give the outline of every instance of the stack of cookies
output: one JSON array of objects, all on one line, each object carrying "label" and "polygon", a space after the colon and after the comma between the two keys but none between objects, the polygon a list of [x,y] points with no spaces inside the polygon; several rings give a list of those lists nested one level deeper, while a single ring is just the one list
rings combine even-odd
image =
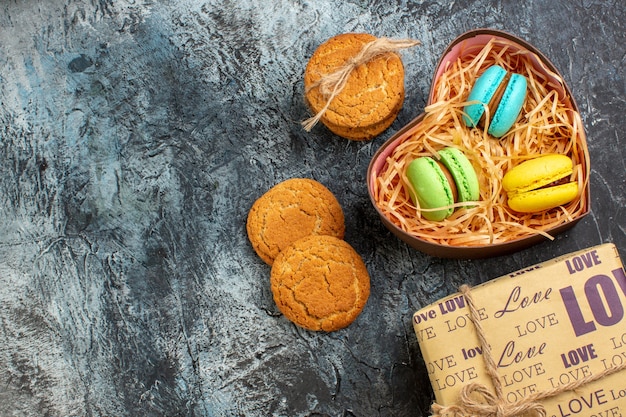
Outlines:
[{"label": "stack of cookies", "polygon": [[344,239],[345,227],[343,211],[336,197],[322,184],[312,179],[294,178],[277,184],[256,200],[249,212],[246,225],[248,237],[257,255],[271,267],[270,280],[274,301],[283,315],[299,326],[311,330],[335,331],[348,326],[361,312],[369,296],[371,279],[360,255]]},{"label": "stack of cookies", "polygon": [[319,46],[312,55],[305,70],[304,81],[306,102],[313,113],[321,113],[320,121],[332,132],[347,139],[359,141],[371,139],[384,131],[393,123],[402,107],[405,95],[404,84],[404,68],[400,56],[394,51],[382,53],[351,70],[342,89],[334,98],[330,98],[320,83],[325,77],[332,76],[359,56],[365,47],[378,39],[374,35],[363,33],[344,33],[331,38]]}]

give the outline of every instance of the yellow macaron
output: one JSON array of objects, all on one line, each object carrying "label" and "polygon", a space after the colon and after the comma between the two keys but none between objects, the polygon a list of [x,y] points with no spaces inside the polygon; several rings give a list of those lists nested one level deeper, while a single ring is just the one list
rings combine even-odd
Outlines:
[{"label": "yellow macaron", "polygon": [[573,162],[568,156],[557,154],[551,154],[542,156],[523,162],[507,172],[503,177],[502,186],[508,195],[508,204],[511,209],[523,213],[530,213],[542,211],[563,205],[573,200],[579,193],[577,182],[567,180],[573,171]]}]

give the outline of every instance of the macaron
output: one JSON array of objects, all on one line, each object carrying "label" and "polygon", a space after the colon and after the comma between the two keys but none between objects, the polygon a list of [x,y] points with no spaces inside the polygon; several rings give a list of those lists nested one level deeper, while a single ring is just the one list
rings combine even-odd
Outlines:
[{"label": "macaron", "polygon": [[463,153],[457,148],[448,147],[438,152],[438,159],[431,157],[420,157],[410,162],[406,170],[406,176],[410,184],[409,191],[410,196],[414,203],[420,207],[422,216],[427,220],[440,221],[450,216],[454,211],[453,203],[477,201],[480,195],[479,182],[475,171],[471,163]]},{"label": "macaron", "polygon": [[579,194],[577,182],[567,180],[573,170],[573,162],[569,157],[559,154],[552,154],[538,157],[524,162],[509,170],[502,179],[502,186],[508,195],[508,204],[511,209],[523,213],[530,213],[542,211],[563,205],[573,200]]},{"label": "macaron", "polygon": [[[478,101],[464,107],[463,122],[469,127],[478,127],[483,128],[488,121],[488,133],[493,136],[499,138],[505,135],[513,125],[518,117],[526,97],[527,87],[527,80],[523,75],[509,72],[500,66],[494,65],[483,72],[473,85],[467,100],[469,102]],[[485,105],[489,110],[490,120],[486,120]]]}]

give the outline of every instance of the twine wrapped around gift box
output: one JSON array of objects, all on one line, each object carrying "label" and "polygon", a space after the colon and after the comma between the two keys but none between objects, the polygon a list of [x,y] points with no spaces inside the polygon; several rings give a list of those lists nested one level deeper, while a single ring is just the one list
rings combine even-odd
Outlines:
[{"label": "twine wrapped around gift box", "polygon": [[626,369],[626,363],[606,369],[602,372],[589,375],[585,377],[551,389],[534,393],[514,402],[507,401],[504,397],[502,382],[497,370],[497,366],[491,352],[491,348],[480,321],[480,317],[469,286],[463,285],[460,290],[464,297],[469,310],[469,318],[476,330],[479,341],[482,347],[487,372],[494,386],[494,394],[484,384],[476,383],[470,383],[461,388],[459,403],[448,406],[444,406],[434,403],[431,407],[433,417],[464,417],[468,416],[487,417],[514,417],[524,415],[546,417],[545,407],[538,401],[556,396],[562,393],[575,390],[610,375]]}]

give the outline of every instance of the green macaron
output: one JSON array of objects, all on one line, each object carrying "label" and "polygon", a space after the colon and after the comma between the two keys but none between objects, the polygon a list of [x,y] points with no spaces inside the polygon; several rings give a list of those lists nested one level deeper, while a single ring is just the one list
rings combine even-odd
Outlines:
[{"label": "green macaron", "polygon": [[471,163],[463,153],[457,148],[448,147],[438,152],[438,161],[431,157],[420,157],[410,162],[406,170],[406,176],[411,185],[410,196],[414,203],[426,211],[422,211],[422,215],[425,219],[433,221],[440,221],[450,216],[454,211],[453,204],[457,202],[466,202],[477,201],[480,195],[477,175]]}]

